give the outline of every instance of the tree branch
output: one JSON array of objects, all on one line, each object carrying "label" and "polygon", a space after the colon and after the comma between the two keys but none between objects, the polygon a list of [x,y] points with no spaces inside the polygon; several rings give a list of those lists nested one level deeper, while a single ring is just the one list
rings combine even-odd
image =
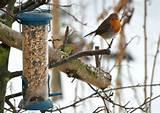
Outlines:
[{"label": "tree branch", "polygon": [[[153,84],[154,79],[155,75],[155,72],[156,68],[155,70],[156,65],[159,52],[160,44],[160,35],[157,42],[156,52],[154,56],[152,67],[152,71],[151,76],[150,84]],[[150,90],[150,98],[152,98],[153,94],[153,88],[151,85]],[[149,105],[149,110],[151,110],[152,106],[152,102],[150,102]]]},{"label": "tree branch", "polygon": [[[148,43],[147,28],[147,0],[144,0],[144,26],[143,24],[144,32],[144,84],[147,84],[148,76],[148,55],[147,57],[148,53],[148,48],[147,50]],[[144,99],[148,98],[147,97],[147,89],[148,88],[144,87]],[[149,105],[144,106],[146,107]],[[149,110],[150,112],[152,111],[150,110]],[[148,111],[147,113],[149,113]]]},{"label": "tree branch", "polygon": [[68,62],[69,61],[74,60],[81,57],[86,56],[101,55],[110,55],[110,50],[108,49],[100,49],[102,50],[98,50],[86,51],[81,51],[67,57],[63,59],[61,59],[61,60],[49,65],[49,67],[56,67],[63,64]]},{"label": "tree branch", "polygon": [[[80,57],[78,56],[88,55],[103,54],[103,51],[106,55],[107,51],[105,50],[101,50],[97,51],[90,51],[92,52],[86,51],[79,54],[74,55],[71,57],[68,58],[75,59],[76,59],[69,62],[62,65],[57,66],[56,68],[63,72],[68,74],[70,76],[68,77],[73,77],[84,81],[88,83],[92,84],[99,88],[107,88],[111,81],[111,75],[108,73],[103,71],[103,70],[95,68],[96,67],[90,66],[89,66],[83,63],[79,60],[77,59],[76,58]],[[14,47],[18,49],[22,49],[22,39],[25,37],[19,33],[13,30],[5,25],[1,23],[0,24],[0,41],[1,41],[9,46],[10,46]],[[61,61],[64,57],[65,59],[67,55],[61,51],[54,49],[50,47],[49,48],[49,68],[52,68],[51,64],[53,64],[58,61]]]},{"label": "tree branch", "polygon": [[23,36],[19,33],[13,30],[7,26],[1,23],[0,24],[0,41],[1,41],[6,44],[12,47],[19,48],[17,49],[22,49],[22,42]]},{"label": "tree branch", "polygon": [[22,71],[18,71],[14,72],[11,72],[11,78],[21,76],[22,75]]},{"label": "tree branch", "polygon": [[16,14],[22,11],[30,11],[34,10],[34,9],[39,7],[40,6],[44,4],[46,4],[50,1],[48,0],[28,0],[27,2],[23,3],[23,4],[18,6],[14,8],[14,13],[16,13]]},{"label": "tree branch", "polygon": [[[52,112],[60,111],[68,108],[71,107],[75,106],[80,103],[86,100],[97,97],[98,96],[100,95],[98,94],[104,94],[104,92],[106,93],[112,91],[119,90],[123,90],[133,88],[140,88],[154,86],[158,86],[159,88],[160,84],[151,84],[143,85],[137,84],[139,85],[134,85],[126,86],[122,87],[112,88],[102,91],[97,91],[91,94],[90,95],[83,98],[81,98],[73,103],[70,104],[66,106],[52,110]],[[127,110],[128,108],[128,110],[132,110],[132,112],[137,110],[138,109],[142,109],[142,105],[143,106],[149,102],[154,100],[160,97],[160,95],[154,97],[153,98],[148,100],[149,101],[145,101],[146,103],[144,104],[143,102],[140,106],[136,107],[129,107],[125,106],[128,104],[122,105],[118,104],[114,102],[111,100],[106,100],[112,104],[118,106],[116,107],[120,107],[123,108]]]}]

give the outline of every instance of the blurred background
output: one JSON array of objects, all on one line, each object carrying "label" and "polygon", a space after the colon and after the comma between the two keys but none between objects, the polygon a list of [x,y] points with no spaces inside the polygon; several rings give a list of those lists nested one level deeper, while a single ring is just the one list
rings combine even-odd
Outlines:
[{"label": "blurred background", "polygon": [[[104,71],[108,72],[112,75],[112,79],[110,87],[108,89],[112,88],[134,86],[132,85],[159,84],[160,82],[160,65],[159,48],[157,48],[158,42],[160,39],[160,28],[159,30],[160,23],[159,21],[160,19],[159,7],[160,1],[158,0],[92,0],[52,0],[49,5],[44,5],[39,8],[44,9],[48,9],[53,10],[53,20],[51,24],[52,29],[49,33],[49,39],[54,36],[63,39],[65,34],[66,27],[69,26],[69,31],[67,43],[67,47],[63,50],[69,54],[75,53],[79,51],[90,50],[94,50],[95,46],[99,46],[100,50],[108,47],[105,41],[99,36],[89,36],[83,39],[83,36],[92,31],[96,29],[100,24],[107,16],[113,12],[118,12],[119,18],[123,17],[122,20],[122,29],[120,33],[116,35],[111,48],[111,55],[109,56],[104,55],[101,59],[101,67]],[[55,108],[59,108],[69,106],[61,111],[63,113],[90,113],[94,112],[107,113],[107,111],[103,110],[104,104],[103,100],[98,97],[91,98],[87,96],[89,96],[95,93],[87,84],[81,81],[75,79],[69,78],[63,73],[56,70],[50,70],[50,75],[52,75],[52,81],[51,83],[52,91],[57,92],[62,92],[63,95],[57,98],[53,98]],[[114,94],[110,97],[115,103],[105,102],[108,108],[111,113],[124,113],[131,109],[124,109],[127,108],[135,108],[142,105],[146,100],[146,98],[150,99],[155,97],[160,94],[159,85],[151,88],[150,86],[144,87],[140,87],[136,87],[126,88],[127,89],[113,90],[107,93],[109,94],[107,95]],[[9,66],[8,69],[12,72],[22,70],[22,52],[12,47],[10,54]],[[17,77],[11,80],[10,80],[7,86],[7,95],[22,91],[21,84],[21,77]],[[156,99],[152,101],[151,108],[150,108],[148,103],[146,107],[151,109],[148,113],[158,113],[159,109],[160,99],[156,97]],[[81,58],[85,64],[96,66],[95,59],[92,55],[91,57],[85,57]],[[18,106],[19,102],[22,98],[22,96],[17,98],[11,99],[15,106]],[[12,28],[17,31],[21,31],[20,26],[17,22],[14,22]],[[59,12],[58,14],[54,12],[54,4],[58,4],[56,3],[60,4],[58,7]],[[88,99],[84,100],[77,104],[73,105],[71,104],[84,98],[88,97]],[[133,113],[141,113],[146,112],[141,109],[136,109]],[[25,0],[17,1],[17,5],[21,3],[25,2]],[[27,113],[33,113],[36,111],[24,111]],[[147,5],[147,9],[145,9],[144,5],[146,1]],[[54,19],[55,17],[58,21],[54,24]],[[55,34],[54,30],[58,31],[59,34]],[[53,27],[57,23],[57,29]],[[147,13],[147,16],[144,15],[145,10]],[[58,48],[59,45],[54,45]],[[59,111],[55,111],[56,113],[61,112]],[[51,42],[48,43],[52,46]],[[6,113],[10,113],[7,110]],[[145,38],[147,39],[145,43]],[[8,107],[6,103],[6,108]],[[114,104],[117,103],[118,105]]]}]

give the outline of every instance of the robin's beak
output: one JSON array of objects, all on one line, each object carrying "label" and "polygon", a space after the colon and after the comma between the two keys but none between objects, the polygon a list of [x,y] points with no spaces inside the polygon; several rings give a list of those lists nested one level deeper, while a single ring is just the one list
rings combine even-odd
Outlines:
[{"label": "robin's beak", "polygon": [[112,23],[112,27],[115,33],[118,33],[121,29],[121,24],[119,19],[114,19],[113,21],[112,19],[111,25]]}]

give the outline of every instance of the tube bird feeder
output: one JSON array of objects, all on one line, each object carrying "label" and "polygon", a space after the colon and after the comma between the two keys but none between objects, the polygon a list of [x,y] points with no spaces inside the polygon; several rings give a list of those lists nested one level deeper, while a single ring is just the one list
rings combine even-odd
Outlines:
[{"label": "tube bird feeder", "polygon": [[38,11],[29,11],[31,12],[26,12],[20,13],[17,17],[22,25],[22,31],[24,36],[23,43],[23,67],[22,86],[23,100],[20,102],[19,107],[28,110],[46,110],[53,107],[52,103],[49,99],[48,78],[48,43],[47,45],[48,39],[47,40],[48,32],[48,25],[50,21],[52,18],[51,14]]}]

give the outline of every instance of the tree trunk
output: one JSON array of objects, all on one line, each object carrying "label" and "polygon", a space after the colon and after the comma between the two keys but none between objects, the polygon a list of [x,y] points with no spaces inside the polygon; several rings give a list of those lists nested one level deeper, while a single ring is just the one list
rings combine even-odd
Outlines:
[{"label": "tree trunk", "polygon": [[4,111],[5,94],[6,92],[7,82],[8,82],[10,78],[9,79],[8,64],[9,53],[10,49],[8,47],[4,47],[2,43],[0,46],[0,113],[3,113]]}]

